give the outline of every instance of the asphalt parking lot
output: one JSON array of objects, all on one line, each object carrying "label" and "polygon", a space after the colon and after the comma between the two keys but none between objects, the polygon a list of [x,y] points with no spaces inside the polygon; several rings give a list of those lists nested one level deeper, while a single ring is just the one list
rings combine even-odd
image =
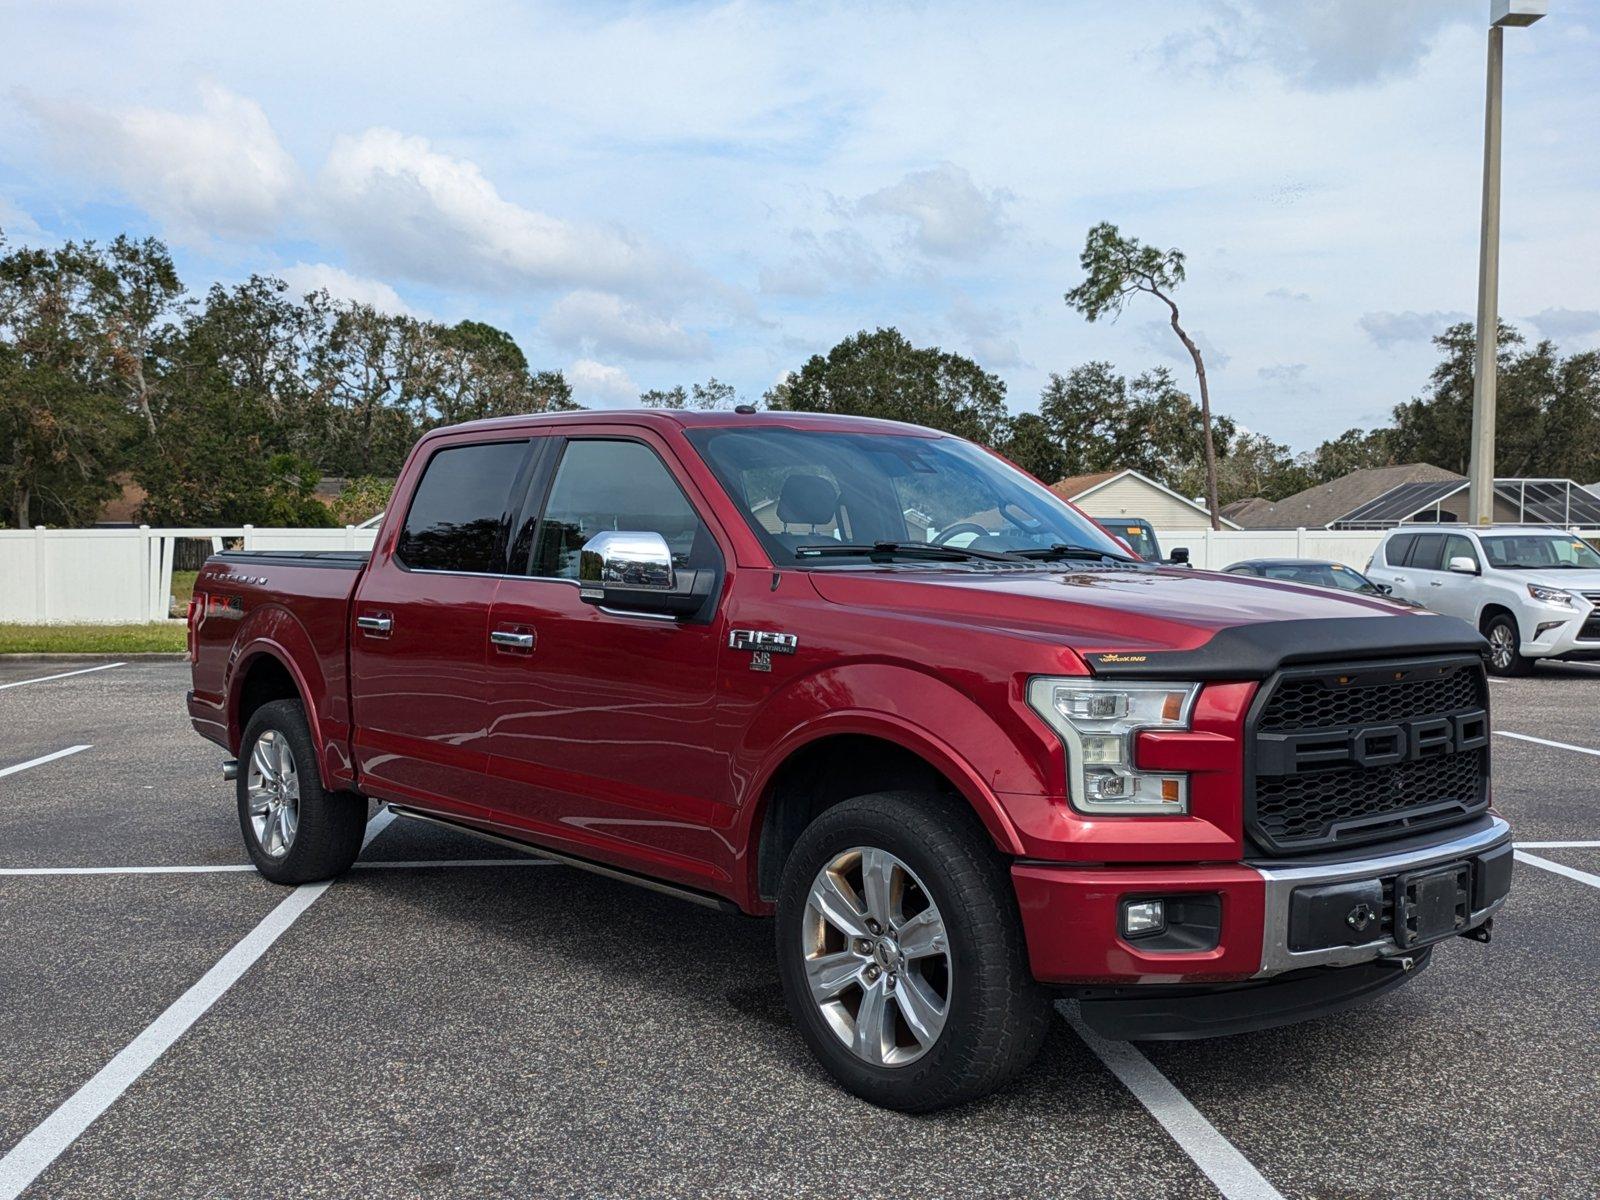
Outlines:
[{"label": "asphalt parking lot", "polygon": [[958,1111],[915,1118],[879,1111],[834,1088],[813,1063],[784,1014],[766,923],[724,915],[404,821],[377,820],[360,868],[330,886],[286,891],[247,870],[220,752],[191,732],[182,711],[186,664],[152,660],[87,672],[95,664],[0,661],[0,1198],[27,1197],[864,1196],[1298,1197],[1596,1197],[1600,1186],[1600,669],[1558,665],[1494,686],[1496,800],[1524,852],[1492,943],[1448,942],[1416,981],[1366,1008],[1283,1030],[1204,1042],[1119,1046],[1084,1041],[1065,1007],[1042,1057],[1020,1088]]}]

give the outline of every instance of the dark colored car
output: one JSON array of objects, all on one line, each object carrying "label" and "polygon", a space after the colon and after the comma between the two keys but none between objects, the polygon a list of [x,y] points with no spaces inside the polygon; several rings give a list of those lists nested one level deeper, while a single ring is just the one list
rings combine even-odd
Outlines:
[{"label": "dark colored car", "polygon": [[1274,558],[1237,561],[1225,568],[1225,573],[1242,575],[1379,596],[1406,607],[1423,607],[1411,601],[1394,596],[1388,586],[1375,582],[1349,566],[1327,560]]},{"label": "dark colored car", "polygon": [[1170,560],[1164,559],[1155,529],[1149,521],[1141,518],[1108,518],[1095,518],[1102,527],[1124,542],[1143,560],[1149,562],[1169,561],[1176,565],[1187,565],[1190,558],[1188,548],[1180,547],[1173,550]]},{"label": "dark colored car", "polygon": [[[1369,999],[1414,976],[1446,940],[1483,933],[1510,888],[1511,831],[1491,807],[1485,640],[1457,618],[1404,611],[1380,599],[1137,562],[1083,514],[986,449],[925,428],[826,415],[642,411],[513,417],[433,430],[410,453],[371,552],[223,552],[199,572],[189,622],[194,727],[226,750],[245,847],[262,875],[284,885],[336,877],[359,855],[369,802],[721,910],[776,919],[777,972],[799,1033],[842,1086],[881,1105],[924,1111],[970,1100],[1016,1077],[1043,1043],[1054,996],[1076,997],[1088,1025],[1110,1037],[1198,1037],[1286,1023]],[[1394,1053],[1409,1054],[1401,1011],[1367,1023]],[[632,916],[621,910],[599,939],[625,938]]]}]

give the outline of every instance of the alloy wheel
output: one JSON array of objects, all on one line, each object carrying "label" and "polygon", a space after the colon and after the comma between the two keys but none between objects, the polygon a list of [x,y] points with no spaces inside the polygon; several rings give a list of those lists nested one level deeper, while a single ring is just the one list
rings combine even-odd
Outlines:
[{"label": "alloy wheel", "polygon": [[258,738],[249,761],[246,782],[250,819],[255,838],[265,854],[273,858],[280,858],[287,854],[294,840],[298,825],[299,780],[294,754],[283,734],[273,729],[266,729]]},{"label": "alloy wheel", "polygon": [[1514,653],[1513,636],[1511,628],[1503,622],[1494,626],[1489,637],[1493,664],[1497,669],[1506,670],[1512,665]]},{"label": "alloy wheel", "polygon": [[817,874],[809,891],[801,938],[805,972],[811,996],[832,1032],[860,1059],[875,1066],[904,1066],[919,1059],[935,1044],[949,1016],[952,967],[946,926],[932,897],[904,861],[879,847],[854,847],[835,856]]}]

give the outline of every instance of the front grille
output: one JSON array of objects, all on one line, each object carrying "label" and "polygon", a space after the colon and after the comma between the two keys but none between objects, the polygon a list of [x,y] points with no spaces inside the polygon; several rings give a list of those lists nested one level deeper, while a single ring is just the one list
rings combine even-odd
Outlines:
[{"label": "front grille", "polygon": [[1476,657],[1357,665],[1282,672],[1264,686],[1251,721],[1253,766],[1246,806],[1246,827],[1253,841],[1268,854],[1291,854],[1381,840],[1458,821],[1487,808],[1488,753],[1487,688],[1481,663]]},{"label": "front grille", "polygon": [[1600,593],[1583,593],[1584,598],[1596,607],[1590,613],[1579,633],[1579,638],[1583,640],[1600,640]]}]

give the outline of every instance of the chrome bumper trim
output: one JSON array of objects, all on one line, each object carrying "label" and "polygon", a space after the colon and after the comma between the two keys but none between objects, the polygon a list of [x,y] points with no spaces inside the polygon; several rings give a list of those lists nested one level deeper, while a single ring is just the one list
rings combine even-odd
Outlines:
[{"label": "chrome bumper trim", "polygon": [[[1288,929],[1291,894],[1297,887],[1389,876],[1455,860],[1472,857],[1511,841],[1509,823],[1493,815],[1490,827],[1451,840],[1407,852],[1348,861],[1332,865],[1256,867],[1264,881],[1264,905],[1262,965],[1257,978],[1313,966],[1346,966],[1386,957],[1399,957],[1415,953],[1415,948],[1403,950],[1389,937],[1364,944],[1295,952],[1288,948]],[[1484,909],[1472,913],[1466,928],[1478,927],[1504,903],[1504,897]]]}]

